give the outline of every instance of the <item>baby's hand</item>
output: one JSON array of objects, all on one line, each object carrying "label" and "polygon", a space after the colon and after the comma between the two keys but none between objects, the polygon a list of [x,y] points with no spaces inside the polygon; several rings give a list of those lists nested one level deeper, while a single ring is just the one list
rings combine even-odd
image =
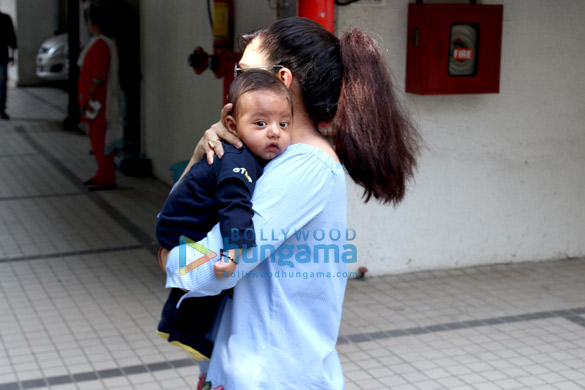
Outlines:
[{"label": "baby's hand", "polygon": [[234,272],[236,268],[236,264],[232,261],[224,262],[223,258],[222,260],[217,261],[214,265],[214,273],[217,277],[222,279],[230,275]]}]

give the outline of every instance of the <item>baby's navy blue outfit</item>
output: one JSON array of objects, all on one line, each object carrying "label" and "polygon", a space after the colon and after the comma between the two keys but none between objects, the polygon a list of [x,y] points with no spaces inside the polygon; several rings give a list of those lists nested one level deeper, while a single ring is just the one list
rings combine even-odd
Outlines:
[{"label": "baby's navy blue outfit", "polygon": [[[180,237],[185,236],[189,239],[196,242],[204,238],[211,229],[219,222],[224,243],[234,247],[255,246],[254,227],[252,220],[253,214],[251,199],[257,179],[261,176],[266,161],[255,157],[244,145],[240,150],[223,142],[224,154],[221,160],[215,156],[212,166],[204,159],[195,164],[177,185],[173,189],[159,214],[156,229],[156,236],[159,243],[163,248],[170,250],[180,244]],[[198,360],[207,360],[211,355],[213,344],[209,336],[216,317],[227,295],[225,291],[216,296],[210,296],[186,299],[178,309],[177,304],[185,293],[182,289],[173,288],[163,308],[161,321],[158,326],[158,334],[170,342],[186,349]]]}]

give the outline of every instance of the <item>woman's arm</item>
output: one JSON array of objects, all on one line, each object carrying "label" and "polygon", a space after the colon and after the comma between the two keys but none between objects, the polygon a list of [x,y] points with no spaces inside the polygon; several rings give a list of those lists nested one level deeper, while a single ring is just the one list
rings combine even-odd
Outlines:
[{"label": "woman's arm", "polygon": [[221,159],[224,153],[223,148],[220,142],[214,143],[214,148],[210,148],[209,141],[215,141],[219,139],[222,139],[239,149],[243,146],[242,141],[237,137],[228,131],[224,124],[226,117],[232,109],[233,105],[229,103],[222,108],[220,116],[220,121],[212,125],[209,129],[205,131],[203,136],[198,142],[188,163],[184,171],[178,181],[180,181],[193,165],[199,161],[204,157],[206,157],[209,165],[213,164],[214,157],[215,153]]},{"label": "woman's arm", "polygon": [[[285,155],[271,162],[266,168],[264,175],[259,179],[252,199],[255,213],[253,220],[256,238],[256,248],[248,250],[242,257],[234,277],[219,279],[214,274],[213,265],[217,257],[203,264],[186,274],[181,275],[180,268],[179,247],[174,248],[167,264],[167,287],[178,287],[191,291],[190,296],[218,295],[222,290],[231,288],[242,278],[278,249],[285,239],[297,230],[301,230],[306,224],[322,211],[330,197],[332,170],[311,152],[296,151],[290,155]],[[217,225],[198,243],[218,254],[223,245],[219,225]]]},{"label": "woman's arm", "polygon": [[215,141],[219,139],[224,140],[238,149],[242,147],[243,145],[242,141],[228,130],[225,125],[227,115],[232,111],[233,103],[228,103],[221,110],[220,119],[221,120],[214,124],[207,130],[205,132],[203,136],[198,142],[194,150],[192,158],[195,162],[200,161],[205,155],[210,166],[213,162],[213,157],[216,153],[221,160],[223,156],[224,151],[221,143],[215,143],[214,149],[209,146],[209,141]]}]

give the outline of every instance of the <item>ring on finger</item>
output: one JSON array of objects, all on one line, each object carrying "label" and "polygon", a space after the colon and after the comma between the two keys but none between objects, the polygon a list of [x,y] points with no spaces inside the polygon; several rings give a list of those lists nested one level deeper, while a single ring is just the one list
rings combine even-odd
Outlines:
[{"label": "ring on finger", "polygon": [[218,139],[215,140],[211,141],[208,141],[208,146],[212,149],[216,148],[215,147],[215,142],[221,141]]}]

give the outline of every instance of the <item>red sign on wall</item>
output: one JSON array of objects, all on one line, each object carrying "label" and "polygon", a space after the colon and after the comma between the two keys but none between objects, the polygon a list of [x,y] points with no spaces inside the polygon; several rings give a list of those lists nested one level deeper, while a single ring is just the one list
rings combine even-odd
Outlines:
[{"label": "red sign on wall", "polygon": [[460,48],[455,48],[453,54],[453,58],[456,60],[472,60],[473,58],[473,49],[469,48],[468,49]]},{"label": "red sign on wall", "polygon": [[409,4],[406,80],[406,93],[426,94],[499,93],[499,88],[503,5],[457,4],[425,4],[417,0],[416,4]]}]

